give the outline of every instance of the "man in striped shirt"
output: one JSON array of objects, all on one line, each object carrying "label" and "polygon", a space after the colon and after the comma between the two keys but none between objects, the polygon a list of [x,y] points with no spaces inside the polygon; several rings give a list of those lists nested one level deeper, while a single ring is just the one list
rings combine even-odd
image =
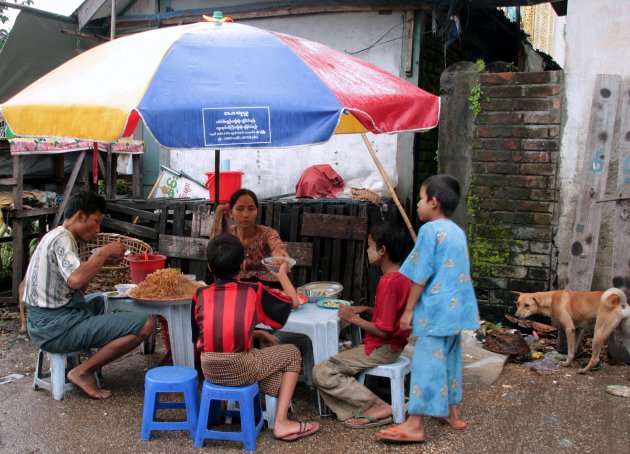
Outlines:
[{"label": "man in striped shirt", "polygon": [[97,275],[107,260],[122,258],[126,247],[120,243],[111,243],[97,249],[87,261],[81,262],[78,253],[77,241],[89,241],[97,237],[106,205],[104,198],[92,192],[82,191],[72,195],[66,206],[63,224],[47,233],[40,241],[29,263],[24,281],[24,303],[29,307],[27,328],[32,341],[42,350],[52,353],[69,353],[95,348],[100,349],[88,359],[68,372],[67,379],[93,399],[102,399],[109,397],[112,392],[98,387],[94,374],[96,370],[122,356],[140,344],[153,330],[152,318],[145,314],[129,312],[103,314],[104,307],[102,297],[92,298],[87,302],[84,293],[92,279]]}]

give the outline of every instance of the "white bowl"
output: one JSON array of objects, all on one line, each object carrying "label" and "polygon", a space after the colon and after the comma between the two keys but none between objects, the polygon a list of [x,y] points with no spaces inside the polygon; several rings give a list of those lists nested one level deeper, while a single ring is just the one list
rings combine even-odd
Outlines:
[{"label": "white bowl", "polygon": [[287,262],[289,271],[296,263],[296,260],[292,258],[283,256],[273,256],[265,258],[261,261],[264,266],[270,271],[276,273],[280,270],[280,265],[273,265],[272,263],[276,263],[280,260]]},{"label": "white bowl", "polygon": [[136,287],[136,284],[119,284],[115,285],[115,287],[118,292],[126,294],[131,289]]}]

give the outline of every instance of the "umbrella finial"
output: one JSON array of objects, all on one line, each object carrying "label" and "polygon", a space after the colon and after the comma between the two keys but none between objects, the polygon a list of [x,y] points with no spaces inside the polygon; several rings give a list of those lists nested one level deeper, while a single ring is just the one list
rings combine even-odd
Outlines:
[{"label": "umbrella finial", "polygon": [[232,19],[228,17],[224,17],[221,11],[215,11],[212,16],[203,15],[204,20],[210,22],[233,22],[233,20]]}]

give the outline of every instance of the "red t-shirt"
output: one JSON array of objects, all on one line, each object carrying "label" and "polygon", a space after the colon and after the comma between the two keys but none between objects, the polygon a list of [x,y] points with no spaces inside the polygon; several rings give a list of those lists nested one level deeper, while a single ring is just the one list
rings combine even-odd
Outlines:
[{"label": "red t-shirt", "polygon": [[234,281],[218,281],[213,285],[198,289],[193,299],[195,306],[195,319],[199,328],[199,336],[196,347],[201,352],[231,353],[248,351],[252,344],[253,332],[256,325],[262,323],[276,330],[284,325],[292,309],[292,302],[291,298],[283,296],[260,283],[254,283]]},{"label": "red t-shirt", "polygon": [[410,280],[399,272],[394,272],[381,276],[376,291],[374,308],[372,318],[372,322],[382,331],[392,332],[392,335],[386,340],[366,332],[363,341],[365,348],[365,352],[369,355],[375,349],[385,344],[389,344],[392,350],[403,349],[407,343],[407,339],[411,331],[400,329],[400,319],[405,309],[408,297],[412,284]]}]

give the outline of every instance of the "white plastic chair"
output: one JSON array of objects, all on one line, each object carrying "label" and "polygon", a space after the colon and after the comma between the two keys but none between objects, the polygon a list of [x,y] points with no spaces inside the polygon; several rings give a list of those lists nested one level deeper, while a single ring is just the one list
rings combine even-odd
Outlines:
[{"label": "white plastic chair", "polygon": [[411,367],[411,362],[407,357],[401,355],[396,362],[390,364],[377,366],[367,369],[359,374],[358,380],[361,384],[365,384],[365,376],[368,375],[383,377],[390,378],[392,415],[394,423],[399,424],[405,422],[405,414],[407,409],[405,388],[404,384],[405,376],[410,373]]},{"label": "white plastic chair", "polygon": [[[33,387],[34,390],[41,388],[51,391],[55,400],[62,400],[64,396],[65,392],[75,388],[72,383],[66,383],[66,375],[67,371],[80,364],[80,352],[64,353],[52,353],[46,352],[40,349],[38,355],[37,366],[34,374]],[[44,354],[48,355],[49,365],[49,371],[44,371]],[[98,373],[95,373],[96,379],[98,385]],[[87,352],[90,357],[92,352]]]}]

